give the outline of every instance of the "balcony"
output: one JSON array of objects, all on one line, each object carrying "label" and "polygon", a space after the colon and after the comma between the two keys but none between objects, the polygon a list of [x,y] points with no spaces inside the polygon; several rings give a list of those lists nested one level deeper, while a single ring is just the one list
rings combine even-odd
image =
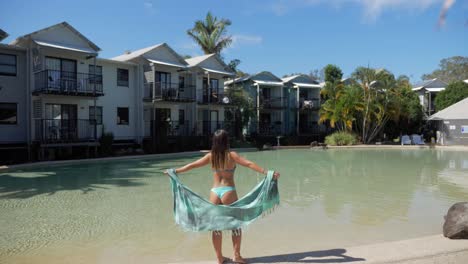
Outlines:
[{"label": "balcony", "polygon": [[206,88],[202,89],[198,89],[197,92],[197,102],[200,104],[229,104],[229,100],[224,99],[225,97],[224,90],[222,89],[211,89]]},{"label": "balcony", "polygon": [[70,95],[73,96],[104,96],[103,92],[102,75],[95,75],[86,73],[70,72],[55,70],[44,70],[34,74],[34,86],[33,95],[44,94]]},{"label": "balcony", "polygon": [[287,107],[287,98],[285,97],[260,97],[260,105],[259,105],[261,109],[283,109]]},{"label": "balcony", "polygon": [[285,134],[285,128],[282,122],[281,121],[273,122],[267,122],[269,121],[264,122],[260,121],[261,122],[251,122],[249,126],[250,126],[250,131],[256,131],[258,135],[267,136],[275,136]]},{"label": "balcony", "polygon": [[67,143],[80,142],[93,141],[96,139],[95,132],[95,124],[94,120],[82,119],[36,119],[35,122],[35,139],[43,143]]},{"label": "balcony", "polygon": [[300,99],[298,103],[300,104],[295,107],[298,108],[301,110],[319,110],[320,108],[320,99],[314,98],[307,98],[309,99],[304,98],[300,98]]},{"label": "balcony", "polygon": [[198,135],[208,136],[212,135],[215,131],[219,129],[223,129],[227,131],[230,135],[234,135],[234,122],[226,121],[198,121],[197,124],[196,130]]},{"label": "balcony", "polygon": [[150,137],[155,136],[157,137],[163,134],[166,136],[190,136],[195,133],[192,128],[189,121],[186,120],[182,122],[178,121],[162,121],[146,120],[145,123],[145,137]]},{"label": "balcony", "polygon": [[151,82],[144,85],[144,95],[143,99],[146,101],[159,100],[165,101],[182,102],[191,102],[195,101],[195,86],[191,85],[187,85],[182,83],[175,83],[157,82],[155,83]]}]

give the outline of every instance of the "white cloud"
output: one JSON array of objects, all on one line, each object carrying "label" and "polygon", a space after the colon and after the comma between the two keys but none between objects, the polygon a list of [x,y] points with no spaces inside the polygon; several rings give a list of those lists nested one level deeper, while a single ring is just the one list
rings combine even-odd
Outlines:
[{"label": "white cloud", "polygon": [[270,6],[270,10],[275,14],[279,16],[283,15],[295,9],[320,5],[328,5],[337,8],[342,8],[343,6],[352,4],[361,6],[363,9],[363,15],[366,20],[374,21],[384,12],[390,10],[402,10],[423,11],[431,6],[436,4],[440,5],[444,0],[274,0]]},{"label": "white cloud", "polygon": [[260,36],[252,35],[236,34],[232,36],[232,43],[231,47],[234,48],[243,45],[257,45],[262,43],[263,42],[263,38]]},{"label": "white cloud", "polygon": [[153,3],[149,2],[144,2],[144,7],[147,9],[152,9],[153,7]]},{"label": "white cloud", "polygon": [[145,1],[143,4],[143,6],[146,12],[148,12],[150,14],[154,14],[155,12],[155,8],[153,2],[149,1]]},{"label": "white cloud", "polygon": [[360,4],[364,7],[364,14],[365,18],[372,20],[376,20],[383,12],[390,9],[395,10],[399,9],[406,10],[423,11],[431,6],[435,4],[440,4],[443,0],[410,0],[412,1],[404,0],[359,0]]}]

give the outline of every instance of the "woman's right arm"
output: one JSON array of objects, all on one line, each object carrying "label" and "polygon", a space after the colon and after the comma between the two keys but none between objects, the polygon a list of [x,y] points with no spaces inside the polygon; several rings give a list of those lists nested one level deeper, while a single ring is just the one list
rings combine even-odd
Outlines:
[{"label": "woman's right arm", "polygon": [[259,166],[255,163],[241,156],[235,152],[231,151],[231,156],[236,163],[249,168],[260,173],[265,174],[266,174],[267,171]]}]

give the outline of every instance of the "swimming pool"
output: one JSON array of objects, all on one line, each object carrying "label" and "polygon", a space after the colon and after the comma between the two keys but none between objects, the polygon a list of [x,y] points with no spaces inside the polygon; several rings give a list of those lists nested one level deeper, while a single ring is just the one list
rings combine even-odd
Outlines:
[{"label": "swimming pool", "polygon": [[[274,213],[256,222],[245,231],[242,245],[244,257],[254,257],[332,248],[409,238],[440,233],[444,215],[450,205],[457,201],[468,200],[468,152],[434,149],[339,149],[319,150],[285,150],[241,153],[262,166],[281,171],[280,186],[281,205]],[[135,159],[54,166],[35,167],[0,172],[0,263],[162,263],[213,259],[210,237],[207,233],[185,233],[174,225],[169,180],[161,171],[166,168],[181,166],[198,156],[180,158],[135,160]],[[182,181],[198,193],[208,196],[211,185],[211,173],[208,167],[181,174]],[[240,166],[236,172],[237,190],[242,196],[263,177]],[[228,257],[232,252],[230,238],[225,235],[223,249]]]}]

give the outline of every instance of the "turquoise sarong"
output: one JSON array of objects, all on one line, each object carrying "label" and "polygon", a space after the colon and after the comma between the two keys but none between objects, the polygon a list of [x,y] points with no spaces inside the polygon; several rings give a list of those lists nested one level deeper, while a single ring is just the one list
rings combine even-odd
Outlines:
[{"label": "turquoise sarong", "polygon": [[246,226],[250,224],[258,218],[274,209],[279,203],[278,181],[273,179],[273,171],[268,171],[267,176],[259,183],[250,192],[240,199],[229,205],[215,205],[197,194],[181,183],[174,169],[169,169],[168,173],[170,177],[171,184],[174,201],[174,213],[175,221],[184,231],[212,231],[235,230]]}]

